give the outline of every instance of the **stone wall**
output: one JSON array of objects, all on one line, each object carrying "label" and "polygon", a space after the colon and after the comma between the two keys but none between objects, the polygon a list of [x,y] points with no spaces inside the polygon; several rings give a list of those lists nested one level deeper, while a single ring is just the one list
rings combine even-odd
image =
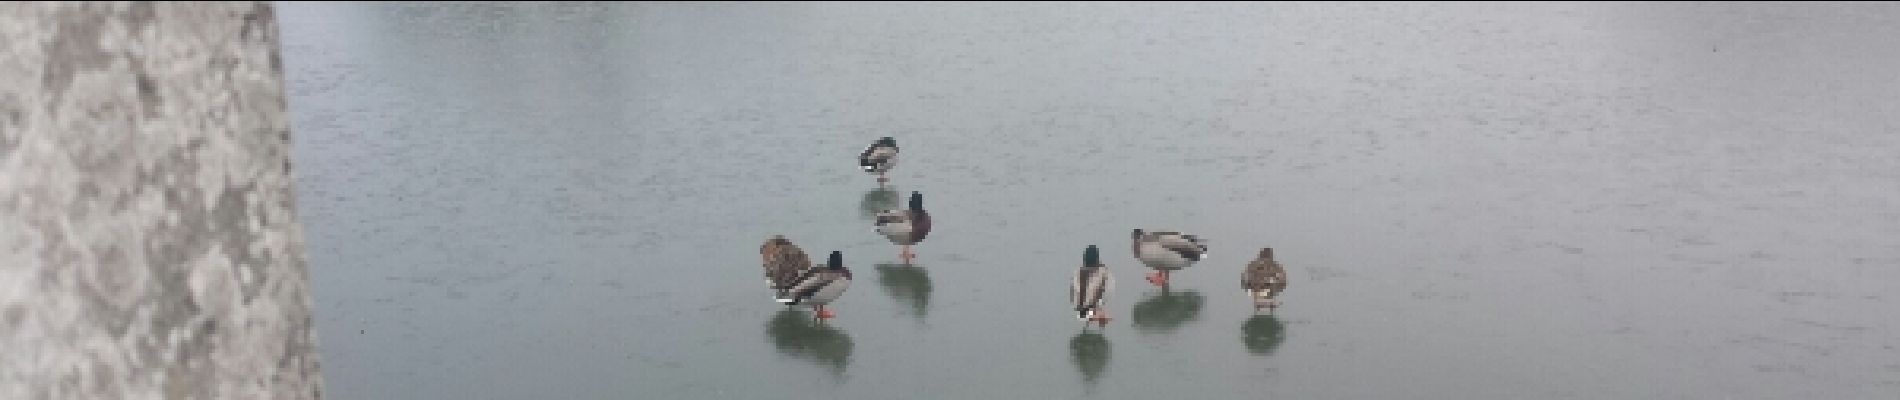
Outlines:
[{"label": "stone wall", "polygon": [[293,209],[286,112],[276,22],[268,2],[113,3],[63,2],[0,2],[0,399],[315,399],[321,397],[301,228]]}]

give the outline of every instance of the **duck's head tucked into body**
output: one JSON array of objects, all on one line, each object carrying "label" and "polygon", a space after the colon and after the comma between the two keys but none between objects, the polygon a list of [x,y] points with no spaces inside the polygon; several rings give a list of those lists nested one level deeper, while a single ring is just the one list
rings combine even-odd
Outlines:
[{"label": "duck's head tucked into body", "polygon": [[1094,245],[1090,245],[1085,250],[1081,267],[1075,271],[1071,281],[1071,303],[1078,317],[1086,323],[1098,323],[1105,326],[1109,318],[1105,310],[1102,306],[1105,298],[1111,290],[1113,283],[1112,273],[1100,262],[1099,249]]},{"label": "duck's head tucked into body", "polygon": [[852,278],[850,270],[843,265],[841,251],[832,251],[825,266],[821,268],[813,268],[800,275],[792,287],[779,298],[779,302],[794,305],[811,305],[815,311],[817,318],[830,318],[834,316],[828,305],[842,295],[850,285]]},{"label": "duck's head tucked into body", "polygon": [[1184,269],[1207,259],[1207,247],[1202,239],[1198,236],[1169,231],[1147,231],[1140,229],[1134,229],[1131,234],[1131,246],[1135,257],[1145,265],[1155,271],[1149,274],[1148,280],[1158,286],[1165,286],[1171,271]]},{"label": "duck's head tucked into body", "polygon": [[1262,249],[1256,259],[1249,263],[1242,275],[1241,282],[1245,291],[1257,310],[1264,308],[1276,308],[1281,302],[1276,298],[1285,291],[1288,282],[1285,268],[1274,259],[1273,250],[1269,247]]},{"label": "duck's head tucked into body", "polygon": [[922,193],[913,191],[910,196],[907,209],[899,210],[888,210],[878,214],[876,225],[877,231],[893,243],[901,246],[900,258],[907,264],[914,257],[909,247],[923,241],[931,231],[932,221],[930,214],[924,209]]},{"label": "duck's head tucked into body", "polygon": [[859,157],[859,164],[862,170],[868,173],[877,174],[880,185],[887,181],[885,174],[894,168],[897,162],[898,148],[894,139],[890,137],[882,137],[864,150]]},{"label": "duck's head tucked into body", "polygon": [[765,276],[768,286],[778,294],[782,295],[784,290],[790,287],[799,276],[811,267],[810,259],[804,251],[782,235],[773,235],[760,248]]}]

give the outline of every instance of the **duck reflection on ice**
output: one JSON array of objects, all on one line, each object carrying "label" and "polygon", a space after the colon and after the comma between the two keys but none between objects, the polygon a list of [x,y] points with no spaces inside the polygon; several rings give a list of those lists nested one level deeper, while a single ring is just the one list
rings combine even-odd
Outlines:
[{"label": "duck reflection on ice", "polygon": [[1071,359],[1086,384],[1093,385],[1104,371],[1109,360],[1111,347],[1109,342],[1100,331],[1085,330],[1076,334],[1070,341]]},{"label": "duck reflection on ice", "polygon": [[861,201],[860,206],[861,218],[867,220],[874,220],[879,212],[897,208],[897,191],[893,188],[879,188],[865,192]]},{"label": "duck reflection on ice", "polygon": [[878,273],[878,282],[890,296],[900,304],[908,306],[913,317],[922,322],[929,309],[932,291],[932,284],[927,271],[920,265],[886,264],[879,264],[874,267]]},{"label": "duck reflection on ice", "polygon": [[794,309],[782,309],[768,322],[766,332],[774,346],[782,353],[794,357],[810,360],[830,369],[833,374],[842,376],[848,366],[854,345],[851,338],[844,331],[829,325],[815,322],[804,312]]},{"label": "duck reflection on ice", "polygon": [[1270,355],[1284,342],[1286,334],[1284,325],[1275,315],[1254,315],[1242,324],[1242,340],[1247,349],[1252,353],[1258,355]]},{"label": "duck reflection on ice", "polygon": [[1163,289],[1138,302],[1134,307],[1132,313],[1132,322],[1135,327],[1146,333],[1171,332],[1183,325],[1197,319],[1204,304],[1204,297],[1197,291],[1187,291]]}]

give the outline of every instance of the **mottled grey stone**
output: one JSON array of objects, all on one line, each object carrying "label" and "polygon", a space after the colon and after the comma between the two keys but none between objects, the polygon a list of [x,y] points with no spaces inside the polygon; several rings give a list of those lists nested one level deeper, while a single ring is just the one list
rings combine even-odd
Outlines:
[{"label": "mottled grey stone", "polygon": [[293,208],[286,113],[275,17],[268,2],[11,2],[0,5],[0,148],[0,399],[316,399],[321,397],[301,228]]}]

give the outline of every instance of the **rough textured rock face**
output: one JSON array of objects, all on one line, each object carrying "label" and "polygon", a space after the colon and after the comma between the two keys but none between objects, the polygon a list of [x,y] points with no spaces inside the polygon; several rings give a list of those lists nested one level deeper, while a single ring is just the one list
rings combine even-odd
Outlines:
[{"label": "rough textured rock face", "polygon": [[269,2],[147,3],[11,2],[0,5],[0,399],[310,399],[321,398],[301,228],[293,210],[286,113],[276,23]]}]

